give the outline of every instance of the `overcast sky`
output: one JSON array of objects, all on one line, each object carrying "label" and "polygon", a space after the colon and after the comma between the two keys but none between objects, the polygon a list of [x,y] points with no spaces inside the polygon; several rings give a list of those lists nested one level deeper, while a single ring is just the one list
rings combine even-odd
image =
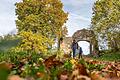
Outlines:
[{"label": "overcast sky", "polygon": [[[84,28],[88,28],[90,24],[92,15],[92,7],[95,0],[62,0],[62,1],[64,5],[64,10],[69,13],[68,20],[66,24],[68,28],[68,32],[69,36],[73,36],[71,35],[77,30]],[[22,1],[20,0],[0,0],[0,35],[3,34],[7,34],[7,33],[12,31],[15,30],[16,26],[15,25],[15,5],[13,5],[17,2]]]}]

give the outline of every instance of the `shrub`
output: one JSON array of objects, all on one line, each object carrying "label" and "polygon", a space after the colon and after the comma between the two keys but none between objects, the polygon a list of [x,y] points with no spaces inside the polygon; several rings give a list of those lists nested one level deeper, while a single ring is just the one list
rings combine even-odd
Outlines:
[{"label": "shrub", "polygon": [[14,50],[17,52],[23,51],[30,52],[42,53],[46,53],[49,46],[51,46],[53,42],[52,40],[46,37],[36,33],[37,34],[30,32],[32,31],[28,32],[23,31],[23,32],[20,33],[20,36],[22,39],[18,46],[13,49]]}]

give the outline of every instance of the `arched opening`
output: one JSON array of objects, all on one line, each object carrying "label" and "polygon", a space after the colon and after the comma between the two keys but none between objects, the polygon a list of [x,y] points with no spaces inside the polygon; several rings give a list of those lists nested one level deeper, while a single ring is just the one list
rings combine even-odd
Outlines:
[{"label": "arched opening", "polygon": [[[96,38],[95,39],[95,35],[93,31],[92,30],[82,29],[77,31],[73,34],[72,39],[77,41],[78,43],[80,41],[79,45],[80,43],[81,45],[80,46],[84,47],[83,48],[83,51],[84,55],[91,54],[94,52],[92,51],[99,51],[98,46],[98,42]],[[81,42],[82,41],[84,42]]]},{"label": "arched opening", "polygon": [[81,48],[82,46],[83,54],[83,55],[87,55],[90,54],[90,43],[86,41],[78,41],[78,44]]}]

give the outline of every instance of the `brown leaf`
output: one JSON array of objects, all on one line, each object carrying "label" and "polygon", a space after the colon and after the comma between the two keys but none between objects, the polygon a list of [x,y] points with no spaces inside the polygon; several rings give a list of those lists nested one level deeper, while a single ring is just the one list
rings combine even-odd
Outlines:
[{"label": "brown leaf", "polygon": [[54,56],[50,56],[49,58],[45,59],[44,63],[47,68],[50,68],[53,63],[54,58],[55,60],[56,55],[52,55]]},{"label": "brown leaf", "polygon": [[91,76],[91,80],[108,80],[106,79],[105,78],[100,76],[99,74],[94,73],[92,74],[91,74],[90,78]]},{"label": "brown leaf", "polygon": [[11,75],[13,76],[9,76],[8,79],[9,80],[25,80],[21,78],[17,75]]},{"label": "brown leaf", "polygon": [[45,76],[44,73],[38,72],[35,74],[39,77],[44,77]]},{"label": "brown leaf", "polygon": [[68,74],[67,70],[65,70],[61,72],[58,74],[58,80],[68,80]]},{"label": "brown leaf", "polygon": [[44,63],[47,68],[51,68],[53,65],[54,67],[63,65],[63,62],[60,61],[55,59],[56,55],[52,55],[54,56],[51,56],[47,59],[44,61]]},{"label": "brown leaf", "polygon": [[76,64],[75,69],[78,69],[79,71],[79,75],[84,75],[88,76],[88,74],[84,65],[80,64]]},{"label": "brown leaf", "polygon": [[3,62],[1,62],[0,65],[0,69],[4,69],[9,70],[11,69],[13,65],[9,63]]}]

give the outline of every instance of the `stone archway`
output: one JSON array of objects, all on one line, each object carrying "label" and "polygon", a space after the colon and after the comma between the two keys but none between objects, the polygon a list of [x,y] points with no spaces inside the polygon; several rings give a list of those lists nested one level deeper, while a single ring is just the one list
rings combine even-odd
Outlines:
[{"label": "stone archway", "polygon": [[96,51],[99,51],[98,46],[98,42],[96,38],[95,39],[95,35],[93,31],[92,30],[82,29],[77,31],[73,34],[72,39],[75,39],[77,42],[82,41],[86,41],[90,43],[90,54],[94,53],[92,52],[99,53]]}]

